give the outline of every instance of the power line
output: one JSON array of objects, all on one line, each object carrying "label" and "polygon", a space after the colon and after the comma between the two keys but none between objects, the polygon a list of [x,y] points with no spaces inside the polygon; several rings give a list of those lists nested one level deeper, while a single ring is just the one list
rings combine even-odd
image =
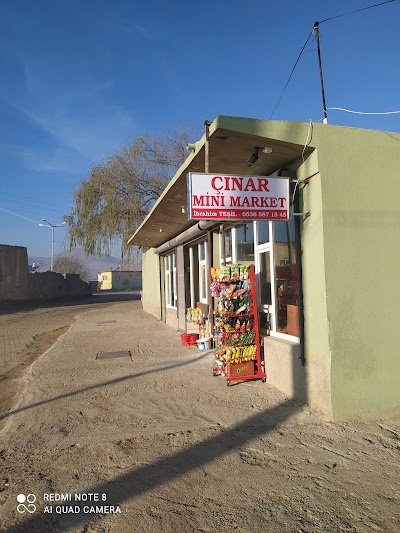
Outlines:
[{"label": "power line", "polygon": [[270,121],[275,112],[284,94],[296,67],[305,48],[310,38],[313,33],[313,29],[309,35],[301,50],[293,67],[288,79],[280,96],[278,101],[275,106],[269,118]]},{"label": "power line", "polygon": [[321,21],[317,21],[314,25],[312,30],[309,35],[302,49],[299,54],[290,74],[288,79],[280,96],[268,120],[270,120],[274,114],[278,106],[281,101],[284,94],[298,63],[303,52],[309,40],[315,29],[318,24],[338,18],[342,17],[359,12],[373,8],[390,3],[396,2],[400,0],[386,0],[386,1],[369,6],[356,10],[327,18]]},{"label": "power line", "polygon": [[37,203],[28,203],[19,201],[14,199],[4,198],[0,193],[0,203],[7,208],[11,208],[13,210],[30,212],[31,214],[35,212],[40,212],[40,213],[44,210],[55,213],[64,213],[69,212],[69,209],[65,208],[64,209],[60,208],[50,207],[46,205]]},{"label": "power line", "polygon": [[362,8],[349,12],[330,17],[320,21],[318,22],[321,23],[335,19],[349,15],[373,8],[390,3],[392,3],[397,1],[399,0],[387,0],[387,1],[376,4]]},{"label": "power line", "polygon": [[387,135],[397,141],[400,142],[400,139],[385,131],[382,132]]},{"label": "power line", "polygon": [[[21,202],[25,201],[37,203],[38,202],[36,199],[11,193],[4,191],[0,190],[0,195],[4,195],[13,198],[17,199],[12,201],[21,201]],[[48,202],[41,200],[40,199],[40,204],[46,204],[50,206],[52,206],[59,207],[63,209],[67,208],[66,205],[56,204],[53,202]],[[70,206],[67,207],[70,208]]]},{"label": "power line", "polygon": [[36,221],[23,216],[12,212],[8,210],[1,207],[0,206],[0,210],[4,211],[15,216],[25,219],[39,225],[41,223]]},{"label": "power line", "polygon": [[400,111],[377,112],[365,112],[350,110],[344,108],[336,107],[329,107],[326,109],[333,110],[337,110],[344,111],[349,113],[365,115],[383,115],[396,114],[400,114]]}]

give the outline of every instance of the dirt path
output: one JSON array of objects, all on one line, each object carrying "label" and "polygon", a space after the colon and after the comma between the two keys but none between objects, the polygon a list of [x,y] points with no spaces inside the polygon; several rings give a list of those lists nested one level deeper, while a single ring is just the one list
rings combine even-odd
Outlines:
[{"label": "dirt path", "polygon": [[[9,532],[177,532],[293,532],[380,531],[398,533],[400,520],[400,420],[343,424],[329,423],[305,406],[295,404],[267,384],[256,382],[227,387],[222,377],[212,378],[212,354],[180,346],[176,332],[142,312],[140,302],[126,302],[84,313],[46,354],[38,359],[25,375],[23,391],[18,407],[4,419],[6,424],[0,435],[0,531]],[[17,494],[36,495],[36,512],[17,513]],[[98,352],[131,351],[131,357],[96,359]],[[46,502],[44,494],[70,494],[72,499],[61,502]],[[99,494],[99,502],[77,502],[75,494]],[[90,511],[98,505],[103,514]]]},{"label": "dirt path", "polygon": [[[138,293],[126,292],[124,293],[113,293],[99,294],[80,300],[53,301],[41,306],[32,304],[28,305],[0,306],[0,417],[7,413],[18,400],[20,389],[20,379],[24,374],[29,366],[41,355],[51,348],[58,338],[64,334],[75,321],[80,314],[95,309],[102,309],[117,300],[122,299],[132,300],[138,298]],[[2,425],[0,420],[0,430]]]}]

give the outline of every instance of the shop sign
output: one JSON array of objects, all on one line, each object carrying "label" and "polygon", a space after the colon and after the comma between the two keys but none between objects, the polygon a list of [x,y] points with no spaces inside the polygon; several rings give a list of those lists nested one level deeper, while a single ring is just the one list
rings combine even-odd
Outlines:
[{"label": "shop sign", "polygon": [[188,219],[213,220],[289,220],[289,178],[272,178],[264,176],[245,176],[220,174],[188,173]]}]

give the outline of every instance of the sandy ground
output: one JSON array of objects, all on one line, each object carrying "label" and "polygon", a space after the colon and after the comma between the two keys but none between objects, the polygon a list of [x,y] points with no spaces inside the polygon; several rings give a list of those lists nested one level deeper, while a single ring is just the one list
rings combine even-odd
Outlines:
[{"label": "sandy ground", "polygon": [[[23,373],[19,400],[3,418],[4,425],[0,435],[0,532],[7,532],[214,532],[398,532],[400,528],[400,420],[347,423],[334,423],[323,420],[320,414],[285,397],[267,383],[249,382],[227,387],[223,378],[212,376],[213,353],[180,346],[178,333],[141,311],[140,301],[119,303],[81,313],[68,331]],[[36,510],[31,513],[17,511],[17,494],[34,494]],[[98,352],[129,350],[132,356],[97,360]],[[65,501],[45,501],[55,494],[64,494]],[[76,495],[93,501],[79,502]]]}]

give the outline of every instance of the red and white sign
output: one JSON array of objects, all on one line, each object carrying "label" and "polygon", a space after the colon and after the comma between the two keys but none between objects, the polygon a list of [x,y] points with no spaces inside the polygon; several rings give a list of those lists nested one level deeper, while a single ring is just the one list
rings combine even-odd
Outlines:
[{"label": "red and white sign", "polygon": [[188,173],[188,219],[213,220],[289,220],[289,178],[272,178],[264,176],[244,176],[219,174]]}]

